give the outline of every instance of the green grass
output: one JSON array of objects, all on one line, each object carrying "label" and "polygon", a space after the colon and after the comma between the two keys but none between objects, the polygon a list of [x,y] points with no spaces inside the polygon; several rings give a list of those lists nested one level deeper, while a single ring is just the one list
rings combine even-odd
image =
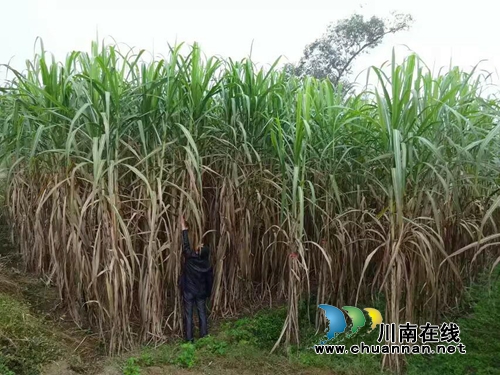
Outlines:
[{"label": "green grass", "polygon": [[[138,366],[144,368],[152,366],[174,365],[180,368],[203,368],[208,362],[213,362],[222,369],[239,367],[255,369],[256,373],[263,373],[277,366],[291,373],[304,373],[302,371],[321,371],[352,375],[372,374],[374,368],[378,368],[380,364],[380,356],[356,355],[337,356],[333,355],[325,355],[319,356],[314,353],[312,346],[320,341],[323,332],[316,333],[313,325],[307,318],[306,307],[302,305],[300,317],[302,346],[289,348],[288,352],[281,347],[271,355],[270,352],[281,332],[286,314],[286,310],[282,308],[262,310],[254,316],[223,323],[217,332],[202,339],[196,340],[194,344],[175,342],[163,345],[156,349],[145,348],[132,359],[128,358],[122,367],[124,374],[133,374]],[[377,337],[377,331],[367,334],[368,328],[363,328],[355,337],[345,341],[346,345],[359,343],[361,339],[374,344]],[[315,313],[314,307],[310,307],[310,313]]]},{"label": "green grass", "polygon": [[415,375],[424,373],[430,375],[457,374],[466,374],[487,375],[500,374],[500,272],[497,272],[495,277],[491,279],[485,278],[471,287],[465,302],[472,307],[463,310],[466,315],[456,321],[460,328],[460,335],[461,341],[466,347],[466,354],[422,356],[414,356],[409,359],[408,374]]},{"label": "green grass", "polygon": [[31,314],[29,307],[25,304],[7,295],[0,294],[0,374],[5,375],[15,374],[18,375],[35,375],[40,373],[41,366],[46,363],[57,358],[61,352],[57,339],[43,320]]},{"label": "green grass", "polygon": [[126,375],[139,375],[141,374],[140,367],[136,358],[132,357],[127,360],[127,361],[123,369],[123,374]]}]

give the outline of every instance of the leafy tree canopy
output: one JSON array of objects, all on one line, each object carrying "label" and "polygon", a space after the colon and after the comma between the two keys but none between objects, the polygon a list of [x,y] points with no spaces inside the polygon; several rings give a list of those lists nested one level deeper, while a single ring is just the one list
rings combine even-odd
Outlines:
[{"label": "leafy tree canopy", "polygon": [[303,56],[297,65],[287,64],[284,68],[291,73],[300,76],[308,75],[318,78],[328,78],[336,85],[347,75],[351,72],[353,61],[359,56],[378,46],[386,35],[409,29],[413,21],[412,16],[408,14],[393,13],[390,18],[385,19],[374,16],[367,20],[361,15],[355,14],[348,18],[329,25],[325,34],[305,47]]}]

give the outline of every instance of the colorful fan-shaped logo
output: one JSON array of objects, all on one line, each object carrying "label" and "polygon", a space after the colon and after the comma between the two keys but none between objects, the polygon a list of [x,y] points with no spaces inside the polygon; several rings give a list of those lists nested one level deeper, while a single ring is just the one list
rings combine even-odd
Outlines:
[{"label": "colorful fan-shaped logo", "polygon": [[[347,337],[351,337],[358,333],[360,329],[366,325],[367,321],[364,311],[367,314],[371,321],[370,333],[378,325],[383,322],[382,316],[379,310],[372,308],[365,308],[362,310],[353,306],[344,306],[340,309],[334,306],[324,304],[320,304],[318,307],[324,311],[326,319],[328,320],[328,327],[326,331],[326,341],[336,339],[345,332]],[[350,331],[346,333],[345,331],[348,325],[345,315],[346,313],[352,323]]]}]

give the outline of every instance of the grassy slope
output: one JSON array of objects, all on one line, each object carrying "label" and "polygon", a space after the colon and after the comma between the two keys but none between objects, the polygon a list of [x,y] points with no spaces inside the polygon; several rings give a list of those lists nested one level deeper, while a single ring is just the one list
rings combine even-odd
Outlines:
[{"label": "grassy slope", "polygon": [[465,374],[488,375],[500,374],[500,270],[498,269],[491,279],[485,278],[479,283],[471,287],[467,303],[471,306],[463,311],[466,315],[456,321],[460,328],[460,335],[461,341],[466,347],[466,355],[458,354],[410,358],[408,371],[409,375],[419,375],[424,373],[430,375],[457,374]]},{"label": "grassy slope", "polygon": [[9,243],[6,227],[0,219],[0,375],[36,375],[43,373],[43,369],[54,366],[54,362],[63,358],[66,365],[63,371],[56,370],[46,372],[52,374],[94,373],[95,365],[100,359],[100,350],[95,337],[89,332],[82,331],[64,315],[63,311],[58,309],[58,299],[55,289],[47,286],[42,280],[22,272],[17,267],[19,262]]},{"label": "grassy slope", "polygon": [[101,349],[94,335],[81,330],[72,323],[64,320],[64,316],[59,316],[58,321],[54,321],[58,314],[49,311],[48,306],[54,307],[56,300],[47,298],[47,294],[42,291],[47,288],[38,280],[19,274],[14,279],[22,278],[29,282],[28,286],[16,283],[9,280],[13,276],[1,266],[0,291],[0,375],[36,375],[43,374],[50,375],[63,374],[67,375],[80,373],[85,374],[95,374],[100,370],[103,358]]},{"label": "grassy slope", "polygon": [[0,374],[27,374],[38,374],[41,365],[57,358],[61,355],[61,348],[54,334],[40,319],[31,313],[27,305],[6,294],[0,293]]},{"label": "grassy slope", "polygon": [[4,375],[23,374],[38,374],[42,365],[51,360],[55,359],[61,355],[61,346],[49,327],[32,310],[30,304],[25,301],[23,292],[32,288],[23,288],[18,281],[22,274],[10,267],[13,255],[6,255],[11,251],[7,239],[6,227],[2,225],[0,229],[0,336],[0,374]]}]

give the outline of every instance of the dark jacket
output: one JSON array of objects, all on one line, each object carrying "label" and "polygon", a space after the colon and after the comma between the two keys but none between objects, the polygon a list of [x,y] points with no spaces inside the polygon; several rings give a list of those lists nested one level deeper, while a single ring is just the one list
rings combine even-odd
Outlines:
[{"label": "dark jacket", "polygon": [[196,253],[189,244],[188,231],[183,229],[182,234],[183,245],[182,243],[182,250],[185,260],[183,269],[179,283],[183,293],[190,293],[194,296],[200,298],[207,298],[211,295],[213,280],[213,271],[210,264],[209,255],[210,251],[208,246],[203,246],[199,253]]}]

